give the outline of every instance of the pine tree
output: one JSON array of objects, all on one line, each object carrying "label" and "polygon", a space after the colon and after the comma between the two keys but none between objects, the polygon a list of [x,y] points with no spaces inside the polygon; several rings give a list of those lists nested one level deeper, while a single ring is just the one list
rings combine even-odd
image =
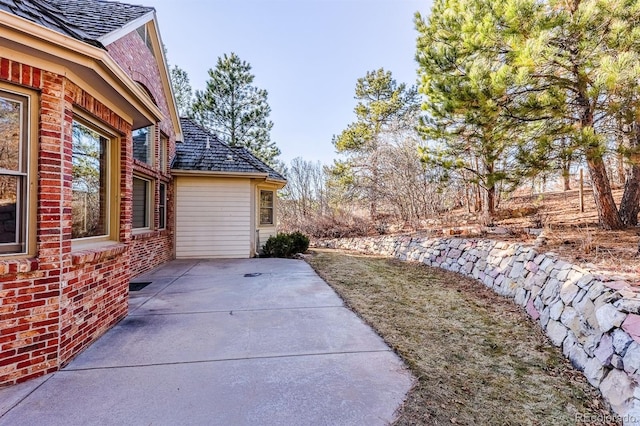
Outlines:
[{"label": "pine tree", "polygon": [[271,109],[267,101],[268,94],[266,90],[257,88],[253,85],[254,77],[249,63],[241,60],[235,53],[219,57],[215,68],[209,70],[209,79],[205,90],[196,92],[191,115],[197,122],[219,135],[223,141],[232,146],[244,146],[256,156],[271,165],[278,166],[277,157],[280,151],[270,137],[270,132],[274,124],[269,119]]},{"label": "pine tree", "polygon": [[193,100],[193,92],[187,72],[175,65],[170,69],[170,75],[176,103],[180,117],[187,117],[191,112]]},{"label": "pine tree", "polygon": [[389,133],[413,129],[419,107],[416,89],[396,82],[392,77],[392,73],[381,68],[375,71],[367,72],[366,76],[357,80],[354,99],[359,100],[355,108],[356,121],[352,123],[339,135],[334,137],[332,141],[338,152],[347,156],[346,160],[337,161],[332,168],[332,175],[340,185],[353,191],[357,189],[361,191],[359,195],[368,201],[370,214],[373,219],[377,218],[378,197],[383,181],[379,156],[380,147]]},{"label": "pine tree", "polygon": [[420,91],[426,98],[423,107],[427,115],[420,129],[425,137],[439,144],[423,149],[424,160],[433,165],[457,172],[478,186],[483,194],[481,206],[485,222],[490,222],[495,213],[499,187],[514,188],[522,178],[545,167],[545,151],[528,146],[530,141],[536,139],[541,130],[535,122],[527,123],[514,119],[511,110],[517,101],[518,94],[515,90],[518,76],[510,62],[511,50],[508,40],[509,23],[506,19],[509,2],[496,2],[492,0],[437,0],[427,21],[416,15],[416,25],[419,32],[417,58],[421,80]]},{"label": "pine tree", "polygon": [[[640,5],[636,0],[605,1],[599,0],[548,0],[542,4],[534,1],[521,2],[530,12],[528,21],[514,39],[519,51],[516,61],[525,80],[522,85],[529,93],[528,105],[545,109],[548,116],[561,117],[567,122],[566,135],[571,150],[581,154],[588,167],[600,222],[605,229],[618,229],[637,222],[640,197],[640,167],[634,157],[640,150],[638,128],[640,89],[638,81],[640,76],[640,47],[639,41]],[[629,160],[629,171],[620,210],[616,206],[605,162],[612,133],[607,123],[622,110],[626,110],[626,121],[621,129],[628,129],[627,147],[622,154]]]}]

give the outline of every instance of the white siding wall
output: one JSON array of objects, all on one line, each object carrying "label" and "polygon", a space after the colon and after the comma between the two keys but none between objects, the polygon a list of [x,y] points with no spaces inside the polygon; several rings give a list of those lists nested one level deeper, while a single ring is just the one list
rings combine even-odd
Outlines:
[{"label": "white siding wall", "polygon": [[176,258],[250,258],[251,242],[251,185],[249,179],[231,179],[200,177],[178,177],[176,181],[176,222]]}]

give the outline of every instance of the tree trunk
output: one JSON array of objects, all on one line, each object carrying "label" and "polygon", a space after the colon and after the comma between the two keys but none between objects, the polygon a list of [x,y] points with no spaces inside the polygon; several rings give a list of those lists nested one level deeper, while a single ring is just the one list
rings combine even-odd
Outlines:
[{"label": "tree trunk", "polygon": [[475,212],[477,213],[482,211],[483,209],[482,194],[482,190],[481,186],[477,183],[476,182],[475,201]]},{"label": "tree trunk", "polygon": [[638,215],[640,212],[640,164],[633,164],[629,169],[627,173],[627,177],[625,181],[624,190],[620,206],[619,214],[623,224],[627,226],[636,226],[638,223]]},{"label": "tree trunk", "polygon": [[568,191],[571,190],[571,186],[570,179],[571,176],[570,171],[571,165],[571,161],[569,158],[568,160],[564,160],[562,166],[562,175],[564,187],[564,191]]},{"label": "tree trunk", "polygon": [[619,211],[620,217],[623,223],[628,226],[636,226],[638,223],[638,215],[640,211],[640,123],[636,123],[634,127],[634,136],[628,140],[632,150],[632,154],[630,160],[630,165],[627,171],[625,180],[624,189]]},{"label": "tree trunk", "polygon": [[491,217],[495,216],[496,196],[496,190],[495,186],[490,187],[492,188],[487,188],[486,193],[487,198],[486,203],[486,213]]},{"label": "tree trunk", "polygon": [[493,185],[492,187],[484,189],[484,198],[482,220],[483,225],[492,225],[495,215],[496,188]]},{"label": "tree trunk", "polygon": [[[600,152],[600,143],[596,143],[596,147],[590,138],[582,142],[586,144],[586,161],[590,174],[595,203],[598,213],[599,221],[602,227],[608,230],[621,229],[624,227],[616,206],[613,196],[602,152]],[[593,131],[594,117],[594,111],[588,93],[588,82],[579,64],[579,61],[575,61],[573,71],[577,81],[576,88],[578,92],[576,103],[580,113],[580,131],[591,128]]]},{"label": "tree trunk", "polygon": [[626,177],[624,159],[624,155],[620,153],[617,156],[617,169],[618,179],[620,184],[626,184]]},{"label": "tree trunk", "polygon": [[471,213],[471,203],[469,191],[469,187],[468,183],[465,182],[464,186],[465,200],[467,208],[467,213]]},{"label": "tree trunk", "polygon": [[597,208],[599,220],[604,229],[611,230],[624,228],[624,224],[621,219],[616,207],[608,177],[607,178],[606,167],[601,156],[597,154],[591,156],[587,154],[587,163],[589,170],[591,179],[595,202]]},{"label": "tree trunk", "polygon": [[571,171],[572,155],[566,150],[567,144],[566,138],[562,138],[561,147],[561,151],[562,153],[560,157],[561,167],[561,172],[563,180],[564,187],[564,191],[568,191],[571,190],[570,179],[571,175]]}]

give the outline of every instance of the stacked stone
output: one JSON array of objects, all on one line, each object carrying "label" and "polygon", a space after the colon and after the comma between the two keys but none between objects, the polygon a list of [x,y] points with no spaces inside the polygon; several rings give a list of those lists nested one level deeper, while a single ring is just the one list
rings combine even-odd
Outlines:
[{"label": "stacked stone", "polygon": [[456,272],[474,278],[501,295],[511,298],[539,323],[555,346],[562,348],[563,353],[578,370],[582,371],[590,383],[599,389],[617,414],[631,423],[633,419],[640,420],[640,297],[632,288],[630,283],[619,277],[599,275],[559,259],[555,253],[538,254],[533,248],[490,240],[451,238],[433,239],[385,236],[380,237],[326,240],[318,244],[325,247],[351,250],[394,257],[406,261],[418,262]]}]

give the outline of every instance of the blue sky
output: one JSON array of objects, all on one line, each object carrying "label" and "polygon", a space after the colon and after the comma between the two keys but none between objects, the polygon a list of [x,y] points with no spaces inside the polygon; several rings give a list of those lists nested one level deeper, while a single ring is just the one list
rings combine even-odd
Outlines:
[{"label": "blue sky", "polygon": [[353,98],[356,80],[370,71],[381,67],[391,71],[397,82],[416,83],[415,40],[417,35],[413,22],[415,11],[427,16],[432,3],[428,0],[139,0],[142,4],[156,8],[163,41],[168,50],[168,60],[187,71],[194,89],[204,89],[208,71],[224,53],[234,52],[252,65],[255,85],[268,91],[274,126],[271,136],[282,151],[281,159],[287,163],[297,157],[329,164],[336,156],[331,140],[332,136],[341,132],[355,118],[353,111],[356,102]]}]

